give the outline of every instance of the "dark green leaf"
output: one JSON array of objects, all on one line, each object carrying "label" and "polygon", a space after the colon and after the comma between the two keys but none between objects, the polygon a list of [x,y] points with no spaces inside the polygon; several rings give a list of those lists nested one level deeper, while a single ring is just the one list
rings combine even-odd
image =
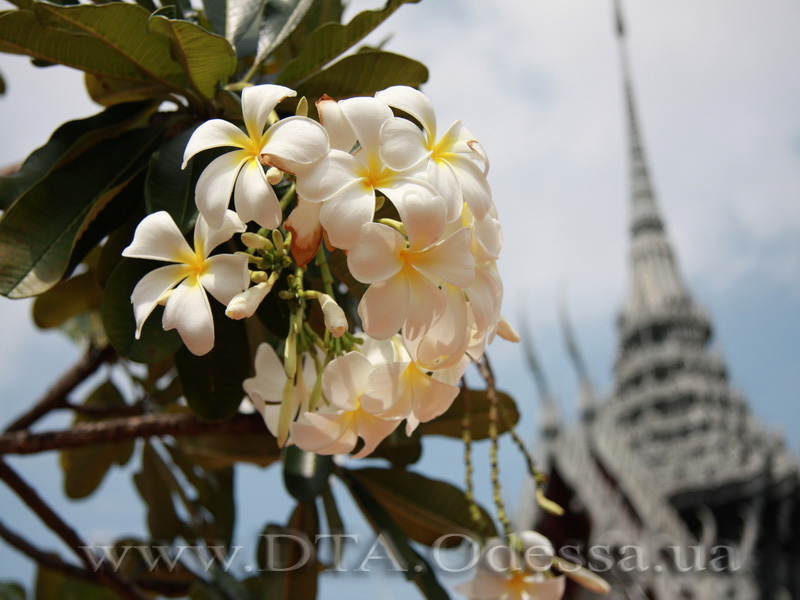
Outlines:
[{"label": "dark green leaf", "polygon": [[104,326],[110,342],[117,352],[133,361],[146,363],[155,362],[173,354],[181,344],[181,340],[176,330],[164,331],[161,325],[163,307],[156,307],[145,323],[139,340],[135,339],[136,326],[130,298],[135,286],[146,273],[161,265],[155,262],[136,259],[122,259],[111,275],[106,284],[101,311]]},{"label": "dark green leaf", "polygon": [[364,11],[355,16],[347,25],[336,23],[330,23],[323,25],[309,37],[297,58],[292,61],[279,73],[276,82],[286,85],[295,85],[310,75],[318,71],[325,65],[339,56],[371,32],[403,4],[407,2],[415,3],[419,0],[389,0],[383,9]]},{"label": "dark green leaf", "polygon": [[12,53],[25,54],[37,59],[69,66],[97,75],[133,81],[156,82],[166,89],[181,92],[188,86],[187,76],[180,63],[170,55],[170,43],[164,36],[147,33],[147,21],[151,12],[137,5],[118,2],[94,5],[84,5],[63,7],[41,2],[34,2],[32,11],[11,11],[0,14],[0,50]]},{"label": "dark green leaf", "polygon": [[213,98],[220,84],[224,85],[236,69],[237,62],[234,50],[225,38],[211,33],[196,25],[187,21],[165,18],[161,16],[152,16],[148,22],[148,31],[159,33],[170,40],[173,55],[182,65],[192,87],[207,99]]},{"label": "dark green leaf", "polygon": [[295,29],[283,43],[274,51],[273,56],[277,64],[285,65],[296,57],[302,52],[310,37],[321,25],[331,22],[340,23],[344,8],[342,0],[315,0]]},{"label": "dark green leaf", "polygon": [[283,452],[283,474],[285,487],[293,497],[299,501],[303,502],[312,500],[328,487],[328,479],[332,469],[332,457],[319,455],[315,453],[302,450],[296,446],[289,446]]},{"label": "dark green leaf", "polygon": [[74,161],[54,171],[23,194],[0,218],[0,294],[15,298],[33,296],[47,290],[59,281],[68,267],[74,246],[102,211],[115,197],[120,190],[143,169],[149,156],[157,145],[164,131],[160,127],[129,131],[114,139],[104,141],[88,150],[79,161]]},{"label": "dark green leaf", "polygon": [[370,457],[380,458],[384,458],[390,462],[395,466],[401,468],[417,462],[420,458],[422,454],[422,446],[420,440],[419,428],[411,436],[407,436],[401,427],[394,431],[389,437],[382,441],[375,451],[374,450]]},{"label": "dark green leaf", "polygon": [[203,419],[212,420],[223,420],[231,417],[236,413],[244,395],[241,382],[250,374],[251,363],[246,331],[244,322],[230,319],[224,315],[224,309],[212,300],[212,312],[214,316],[215,343],[213,349],[205,356],[195,356],[184,346],[175,354],[175,361],[183,386],[184,394],[192,411]]},{"label": "dark green leaf", "polygon": [[327,94],[335,99],[341,99],[361,95],[372,95],[377,91],[395,85],[403,85],[418,87],[428,79],[428,70],[424,65],[408,57],[384,51],[370,51],[347,56],[329,67],[315,74],[296,86],[298,97],[304,96],[315,99]]},{"label": "dark green leaf", "polygon": [[292,32],[298,25],[312,4],[314,0],[269,0],[266,5],[259,31],[256,56],[255,61],[259,62],[270,55]]},{"label": "dark green leaf", "polygon": [[274,438],[265,429],[263,433],[253,434],[188,436],[181,437],[179,441],[181,449],[193,462],[206,469],[212,470],[221,469],[234,465],[239,462],[253,463],[262,466],[267,466],[280,459],[280,451]]},{"label": "dark green leaf", "polygon": [[86,72],[84,76],[84,81],[87,92],[93,101],[103,106],[112,107],[119,104],[146,101],[163,101],[169,98],[171,90],[159,82],[148,80],[132,80],[118,78],[105,75],[98,75]]},{"label": "dark green leaf", "polygon": [[5,581],[0,583],[0,600],[26,600],[26,594],[24,589],[21,585],[11,582]]},{"label": "dark green leaf", "polygon": [[[463,431],[462,421],[464,414],[464,397],[462,392],[444,414],[429,422],[421,425],[422,435],[438,435],[461,439]],[[471,403],[471,432],[473,441],[489,438],[488,427],[489,402],[485,390],[468,390]],[[503,392],[498,392],[500,409],[508,418],[513,425],[519,421],[519,414],[513,399]],[[509,430],[501,418],[498,423],[498,432],[502,433]]]},{"label": "dark green leaf", "polygon": [[[334,536],[343,536],[345,532],[344,524],[335,499],[332,489],[329,485],[321,494],[326,518],[328,533]],[[336,538],[331,538],[332,553],[334,568],[338,568],[341,563],[344,551],[344,544],[345,538],[341,537],[338,543],[333,542]]]},{"label": "dark green leaf", "polygon": [[448,594],[438,581],[430,566],[420,554],[412,548],[406,535],[386,510],[358,480],[353,477],[350,471],[342,469],[337,472],[346,484],[354,498],[375,532],[383,535],[387,544],[387,548],[404,570],[406,578],[413,581],[419,588],[427,600],[449,600]]},{"label": "dark green leaf", "polygon": [[81,579],[73,578],[60,572],[38,566],[36,575],[34,596],[35,600],[120,600],[120,596],[103,586]]},{"label": "dark green leaf", "polygon": [[60,126],[52,135],[46,144],[33,152],[25,161],[19,171],[14,175],[0,178],[0,209],[6,209],[25,192],[55,169],[78,157],[88,149],[103,140],[116,136],[130,127],[143,122],[153,109],[152,103],[132,103],[117,106],[87,118],[68,122]]},{"label": "dark green leaf", "polygon": [[216,33],[222,35],[232,44],[238,41],[261,15],[266,0],[223,0],[213,1],[205,0],[206,12],[214,27]]},{"label": "dark green leaf", "polygon": [[35,299],[33,307],[33,318],[36,325],[43,329],[58,327],[70,318],[87,310],[99,308],[102,297],[102,291],[98,284],[94,272],[87,271],[60,283]]},{"label": "dark green leaf", "polygon": [[[472,519],[470,505],[462,491],[446,482],[427,478],[414,472],[398,469],[365,468],[350,471],[351,476],[361,483],[383,507],[411,539],[429,546],[444,536],[455,534],[477,537],[490,537],[496,535],[496,530],[488,513],[481,508],[482,521],[478,524]],[[463,541],[460,537],[454,537],[443,542],[442,547],[456,546]]]},{"label": "dark green leaf", "polygon": [[143,208],[141,205],[135,214],[122,226],[112,233],[100,250],[100,255],[97,264],[95,268],[97,280],[101,287],[105,288],[107,282],[113,271],[122,259],[121,252],[131,243],[136,228],[138,224],[145,216]]},{"label": "dark green leaf", "polygon": [[[133,441],[93,445],[83,448],[61,451],[60,462],[64,475],[64,486],[67,497],[74,499],[87,497],[97,489],[111,465],[115,463],[122,465],[129,460],[134,448]],[[124,408],[126,403],[119,391],[109,379],[95,389],[82,404],[87,407]],[[104,420],[79,413],[72,424]]]},{"label": "dark green leaf", "polygon": [[148,528],[152,539],[168,543],[181,533],[184,528],[173,503],[171,489],[174,485],[174,480],[171,481],[169,477],[165,477],[164,470],[168,468],[150,444],[146,441],[142,455],[141,470],[134,475],[134,482],[147,507],[147,518]]},{"label": "dark green leaf", "polygon": [[196,183],[200,175],[210,161],[213,153],[207,152],[191,160],[185,169],[181,170],[185,147],[196,128],[195,126],[182,132],[167,142],[151,158],[145,185],[145,201],[148,214],[163,210],[170,214],[181,231],[188,232],[196,220],[197,212],[194,196]]},{"label": "dark green leaf", "polygon": [[0,95],[5,95],[6,91],[6,86],[5,81],[1,73],[0,76]]}]

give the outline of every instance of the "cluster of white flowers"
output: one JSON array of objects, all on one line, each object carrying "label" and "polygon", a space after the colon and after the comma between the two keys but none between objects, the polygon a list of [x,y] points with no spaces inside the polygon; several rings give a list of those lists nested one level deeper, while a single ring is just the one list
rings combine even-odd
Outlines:
[{"label": "cluster of white flowers", "polygon": [[[271,346],[264,344],[256,352],[255,377],[245,381],[244,389],[278,439],[321,454],[349,453],[362,438],[363,446],[356,456],[366,456],[405,419],[407,432],[445,412],[458,394],[457,384],[470,360],[481,358],[485,344],[497,334],[511,340],[517,336],[500,316],[503,289],[495,263],[502,245],[502,234],[486,176],[490,165],[480,144],[459,120],[439,138],[434,110],[427,96],[412,88],[398,85],[371,96],[337,101],[325,97],[316,103],[321,123],[300,115],[277,120],[273,108],[294,91],[278,85],[260,85],[243,90],[242,107],[246,134],[229,122],[215,118],[197,128],[186,147],[184,164],[200,151],[218,147],[237,148],[213,160],[200,176],[195,193],[199,215],[192,250],[166,212],[151,214],[142,221],[124,255],[177,263],[151,271],[136,287],[132,296],[138,331],[157,304],[165,304],[163,328],[177,329],[189,350],[198,355],[208,352],[214,345],[213,321],[206,291],[226,305],[229,318],[251,317],[278,277],[251,282],[246,254],[208,254],[252,221],[267,229],[283,228],[292,233],[291,248],[298,268],[309,262],[324,238],[329,247],[345,250],[351,276],[368,286],[357,309],[363,331],[349,352],[309,351],[288,370]],[[304,297],[319,300],[328,330],[338,338],[349,329],[345,315],[330,295],[312,291]],[[296,183],[297,205],[284,223],[280,204],[272,187],[287,174]],[[374,218],[384,196],[390,201],[400,219]],[[245,232],[241,240],[252,249],[258,244],[258,236]],[[415,120],[393,116],[394,108]],[[233,193],[235,212],[227,208]]]}]

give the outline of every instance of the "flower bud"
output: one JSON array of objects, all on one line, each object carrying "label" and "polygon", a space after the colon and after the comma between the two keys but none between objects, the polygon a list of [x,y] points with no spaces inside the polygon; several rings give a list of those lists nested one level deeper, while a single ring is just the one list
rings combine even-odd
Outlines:
[{"label": "flower bud", "polygon": [[279,169],[275,167],[270,167],[267,171],[266,177],[269,184],[272,185],[276,185],[282,181],[284,173]]},{"label": "flower bud", "polygon": [[497,326],[497,333],[501,338],[514,343],[518,343],[520,341],[520,337],[517,331],[501,316]]},{"label": "flower bud", "polygon": [[268,281],[258,284],[234,296],[227,306],[225,313],[231,319],[238,320],[252,316],[262,301],[270,291],[273,284]]},{"label": "flower bud", "polygon": [[258,284],[265,283],[268,279],[267,273],[264,271],[250,271],[250,278],[253,283]]},{"label": "flower bud", "polygon": [[348,329],[348,323],[344,312],[331,296],[324,294],[320,294],[319,298],[320,306],[323,312],[325,326],[335,338],[341,337]]},{"label": "flower bud", "polygon": [[267,247],[270,243],[268,239],[256,233],[249,232],[241,233],[241,240],[244,245],[249,248],[256,249],[262,249]]}]

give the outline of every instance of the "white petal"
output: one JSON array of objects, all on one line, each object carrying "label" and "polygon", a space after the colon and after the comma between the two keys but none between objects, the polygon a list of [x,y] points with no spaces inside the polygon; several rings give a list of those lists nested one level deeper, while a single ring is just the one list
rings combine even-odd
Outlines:
[{"label": "white petal", "polygon": [[394,117],[391,109],[384,103],[374,98],[364,97],[356,97],[339,102],[339,106],[356,133],[358,141],[368,157],[378,158],[380,146],[380,133],[383,123],[388,119]]},{"label": "white petal", "polygon": [[207,291],[220,302],[226,305],[231,301],[233,297],[247,289],[249,283],[248,258],[243,255],[221,254],[210,257],[205,261],[204,270],[200,278],[200,282]]},{"label": "white petal", "polygon": [[559,600],[563,597],[566,587],[566,580],[563,575],[552,579],[533,581],[526,583],[525,588],[529,598],[534,598],[537,600]]},{"label": "white petal", "polygon": [[502,229],[499,220],[488,213],[483,220],[473,220],[473,229],[475,237],[479,247],[476,250],[476,261],[480,262],[484,262],[498,258],[501,249],[503,244],[503,238]]},{"label": "white petal", "polygon": [[351,155],[345,152],[337,150],[331,150],[325,157],[310,166],[299,169],[297,173],[297,193],[306,200],[316,202],[327,200],[341,190],[351,185],[360,178],[359,171],[361,167],[356,159]]},{"label": "white petal", "polygon": [[474,260],[470,251],[470,234],[468,228],[461,228],[440,243],[425,250],[409,256],[409,260],[415,268],[435,278],[440,278],[447,282],[462,288],[470,285],[474,278]]},{"label": "white petal", "polygon": [[436,150],[440,153],[456,153],[481,159],[483,155],[472,148],[478,142],[474,135],[458,120],[451,125],[436,145]]},{"label": "white petal", "polygon": [[283,389],[286,379],[283,366],[275,351],[270,344],[263,342],[258,347],[255,359],[255,377],[244,380],[243,385],[244,391],[249,395],[258,394],[264,401],[278,404],[282,401]]},{"label": "white petal", "polygon": [[366,356],[375,367],[385,363],[398,362],[406,362],[410,361],[410,356],[405,347],[400,336],[383,340],[377,340],[364,333],[360,333],[357,337],[361,338],[363,341],[359,348],[360,352]]},{"label": "white petal", "polygon": [[247,161],[239,174],[234,191],[234,201],[236,210],[241,220],[245,222],[254,221],[259,225],[268,229],[275,229],[280,225],[282,218],[279,201],[272,187],[268,183],[261,165],[256,161]]},{"label": "white petal", "polygon": [[369,413],[385,418],[405,418],[411,411],[410,402],[404,402],[407,396],[406,391],[407,387],[404,375],[409,364],[408,362],[393,362],[378,366],[371,372],[368,378],[366,389],[362,397],[362,407]]},{"label": "white petal", "polygon": [[136,339],[139,339],[144,323],[155,307],[163,294],[171,289],[187,276],[187,268],[183,265],[168,265],[154,270],[146,274],[136,285],[131,296],[136,324]]},{"label": "white petal", "polygon": [[292,441],[300,448],[307,451],[322,454],[334,454],[350,452],[355,446],[357,438],[355,430],[349,427],[351,419],[349,415],[340,411],[333,412],[305,413],[304,417],[308,422],[297,421],[290,425],[290,433]]},{"label": "white petal", "polygon": [[131,244],[122,251],[122,256],[132,258],[138,258],[180,263],[191,263],[195,261],[195,254],[185,239],[170,215],[165,211],[159,211],[145,217],[136,228]]},{"label": "white petal", "polygon": [[194,235],[194,245],[196,253],[205,258],[219,245],[231,239],[235,233],[240,233],[246,231],[246,226],[235,212],[226,209],[221,218],[217,226],[210,225],[202,215],[199,215],[195,224]]},{"label": "white petal", "polygon": [[485,332],[496,323],[499,317],[500,307],[502,300],[502,290],[492,275],[483,268],[476,268],[475,272],[476,276],[472,284],[465,289],[471,306],[477,329],[481,332]]},{"label": "white petal", "polygon": [[399,331],[405,321],[410,301],[407,277],[402,272],[385,281],[372,284],[363,295],[358,307],[358,313],[362,321],[362,327],[368,335],[379,340],[387,339]]},{"label": "white petal", "polygon": [[446,219],[448,223],[454,222],[460,218],[464,201],[461,188],[455,173],[446,161],[430,161],[427,165],[427,179],[443,198],[446,209]]},{"label": "white petal", "polygon": [[451,367],[460,361],[466,351],[469,341],[467,315],[467,305],[463,290],[452,285],[446,284],[443,289],[446,300],[446,308],[442,316],[421,340],[416,351],[416,361],[427,370],[432,370]]},{"label": "white petal", "polygon": [[384,420],[362,411],[357,412],[357,426],[358,434],[364,441],[364,446],[353,458],[363,458],[371,454],[380,443],[382,441],[396,429],[401,420]]},{"label": "white petal", "polygon": [[194,354],[200,356],[206,354],[214,347],[214,330],[212,312],[205,291],[195,278],[191,277],[179,285],[172,293],[167,300],[163,317],[162,324],[165,330],[177,329],[186,347]]},{"label": "white petal", "polygon": [[412,387],[414,414],[420,422],[427,422],[439,416],[448,410],[459,393],[459,388],[436,380],[419,370],[416,366],[412,365],[408,378]]},{"label": "white petal", "polygon": [[445,228],[446,208],[443,199],[432,186],[420,180],[399,176],[392,179],[391,183],[379,188],[392,202],[397,209],[408,234],[412,249],[421,249],[439,241]]},{"label": "white petal", "polygon": [[195,198],[198,209],[210,224],[219,225],[223,219],[229,203],[232,191],[240,169],[249,160],[254,160],[246,151],[233,151],[225,154],[213,160],[206,168],[199,177],[195,191]]},{"label": "white petal", "polygon": [[370,189],[365,188],[359,180],[348,187],[338,192],[335,196],[324,202],[320,210],[320,222],[327,232],[329,242],[335,247],[347,250],[351,249],[359,242],[362,226],[372,221],[374,215],[375,201],[374,192]]},{"label": "white petal", "polygon": [[404,336],[411,340],[414,340],[428,331],[441,316],[445,308],[445,298],[440,289],[425,276],[411,269],[407,269],[407,275],[409,299],[407,316],[403,330]]},{"label": "white petal", "polygon": [[187,144],[184,154],[182,169],[186,167],[189,159],[199,152],[207,149],[230,146],[240,148],[248,147],[251,141],[238,127],[226,121],[219,119],[213,119],[202,124],[194,131]]},{"label": "white petal", "polygon": [[364,391],[369,374],[373,368],[368,359],[358,352],[350,352],[333,360],[326,366],[322,376],[322,389],[326,399],[336,407],[346,410],[355,410],[358,399]]},{"label": "white petal", "polygon": [[284,222],[284,227],[292,233],[291,244],[291,253],[299,267],[303,267],[313,259],[318,249],[322,239],[322,228],[319,218],[321,203],[305,201],[302,197],[298,197],[296,206]]},{"label": "white petal", "polygon": [[402,171],[412,168],[428,158],[430,154],[422,131],[415,125],[406,119],[396,118],[391,118],[384,123],[381,129],[380,159],[391,169],[398,171]]},{"label": "white petal", "polygon": [[242,98],[241,102],[244,119],[248,133],[254,138],[259,138],[262,134],[269,115],[280,101],[287,97],[296,97],[296,92],[286,87],[272,84],[265,84],[246,88],[242,92]]},{"label": "white petal", "polygon": [[320,294],[319,299],[320,307],[323,313],[324,323],[327,330],[336,338],[341,337],[349,328],[348,322],[345,314],[343,310],[329,294]]},{"label": "white petal", "polygon": [[338,149],[349,153],[355,145],[357,140],[355,132],[349,122],[343,114],[339,105],[336,101],[327,96],[323,96],[316,104],[321,123],[328,133],[331,148]]},{"label": "white petal", "polygon": [[496,600],[507,597],[508,591],[506,588],[507,577],[501,573],[496,575],[478,571],[474,579],[466,583],[455,586],[456,590],[471,600]]},{"label": "white petal", "polygon": [[365,283],[373,283],[388,279],[400,271],[404,263],[400,253],[406,248],[405,239],[394,229],[385,225],[377,223],[366,223],[361,229],[359,242],[348,252],[347,261],[349,271],[356,280]]},{"label": "white petal", "polygon": [[306,117],[294,116],[283,119],[271,127],[266,134],[266,143],[261,152],[269,158],[269,163],[285,172],[296,173],[302,165],[308,165],[321,159],[327,154],[330,148],[328,134],[320,124]]},{"label": "white petal", "polygon": [[485,217],[492,202],[491,190],[485,176],[477,166],[469,159],[454,155],[449,155],[447,161],[453,169],[459,184],[464,201],[468,204],[476,219],[480,220]]},{"label": "white petal", "polygon": [[393,86],[375,94],[375,97],[392,107],[397,108],[407,113],[416,119],[425,129],[430,140],[434,140],[436,136],[436,118],[432,103],[423,93],[416,89],[408,86]]}]

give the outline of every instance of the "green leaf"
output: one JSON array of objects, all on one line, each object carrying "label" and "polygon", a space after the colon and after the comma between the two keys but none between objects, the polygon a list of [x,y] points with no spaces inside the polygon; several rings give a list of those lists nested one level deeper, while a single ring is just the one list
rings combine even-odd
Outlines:
[{"label": "green leaf", "polygon": [[0,76],[0,96],[5,95],[6,91],[6,86],[5,81],[1,73]]},{"label": "green leaf", "polygon": [[[345,527],[332,490],[329,485],[322,493],[322,498],[326,519],[328,532],[334,536],[344,536],[345,531]],[[344,550],[345,537],[339,537],[339,543],[334,543],[334,537],[331,541],[333,562],[334,568],[338,568],[342,561]]]},{"label": "green leaf", "polygon": [[60,326],[71,317],[86,311],[99,308],[102,298],[102,291],[97,282],[95,272],[87,271],[60,283],[35,299],[33,307],[33,320],[39,328],[46,329]]},{"label": "green leaf", "polygon": [[119,104],[137,102],[145,100],[156,102],[168,100],[170,96],[170,90],[158,82],[147,80],[131,81],[108,76],[97,75],[88,72],[84,73],[84,81],[87,92],[93,101],[103,106],[111,107]]},{"label": "green leaf", "polygon": [[302,450],[296,446],[289,446],[283,452],[283,471],[284,483],[287,490],[296,500],[303,502],[313,500],[328,487],[328,479],[333,467],[332,457],[319,455],[315,453]]},{"label": "green leaf", "polygon": [[136,325],[130,298],[134,288],[141,278],[161,263],[136,259],[122,259],[110,276],[106,284],[101,311],[102,320],[110,343],[119,354],[136,362],[148,363],[157,361],[174,354],[182,342],[176,330],[164,331],[161,325],[163,307],[156,307],[145,323],[140,338],[135,340]]},{"label": "green leaf", "polygon": [[[99,444],[83,448],[65,450],[60,453],[60,462],[64,475],[64,487],[66,496],[72,499],[85,498],[94,492],[101,483],[112,464],[123,465],[129,460],[134,448],[133,441],[115,443]],[[118,389],[108,380],[95,389],[82,404],[87,407],[124,408],[127,404]],[[72,424],[101,421],[105,419],[78,413]]]},{"label": "green leaf", "polygon": [[420,458],[422,454],[422,445],[420,439],[419,427],[411,436],[407,436],[401,428],[396,430],[382,442],[370,456],[377,458],[384,458],[395,466],[401,468],[417,462]]},{"label": "green leaf", "polygon": [[58,6],[42,2],[33,2],[33,11],[10,11],[0,14],[0,50],[12,53],[25,54],[37,59],[73,67],[96,75],[141,82],[157,82],[168,90],[183,92],[190,82],[181,64],[171,56],[169,40],[162,35],[148,34],[147,23],[150,13],[139,5],[117,2],[95,5]]},{"label": "green leaf", "polygon": [[195,202],[195,187],[200,175],[216,153],[207,152],[191,160],[185,169],[181,170],[184,151],[189,139],[197,127],[193,127],[182,132],[167,142],[151,157],[145,185],[145,201],[148,214],[163,210],[169,213],[181,231],[186,232],[193,226],[197,216],[197,208]]},{"label": "green leaf", "polygon": [[60,126],[52,135],[46,144],[36,150],[27,158],[18,172],[8,177],[0,177],[0,209],[6,209],[23,194],[55,169],[81,156],[85,151],[103,140],[114,137],[133,126],[142,123],[155,107],[150,103],[132,103],[117,106],[87,118],[68,122]]},{"label": "green leaf", "polygon": [[239,462],[246,462],[256,464],[260,466],[268,466],[280,459],[280,451],[274,438],[265,429],[263,433],[253,433],[233,435],[218,435],[184,436],[180,438],[179,443],[182,450],[193,462],[205,469],[212,470],[224,469]]},{"label": "green leaf", "polygon": [[238,41],[248,30],[252,26],[254,21],[260,18],[266,0],[205,0],[204,5],[206,9],[206,13],[214,28],[215,32],[223,36],[232,44]]},{"label": "green leaf", "polygon": [[170,40],[173,57],[177,57],[187,75],[192,87],[207,99],[212,99],[216,93],[218,85],[226,83],[228,79],[236,71],[237,61],[234,50],[225,38],[209,32],[198,26],[187,21],[165,18],[161,16],[152,16],[148,23],[148,31],[162,34]]},{"label": "green leaf", "polygon": [[212,300],[212,311],[214,318],[215,341],[213,349],[205,356],[196,356],[183,346],[175,355],[175,363],[183,385],[184,394],[192,411],[200,417],[207,420],[225,420],[236,413],[244,395],[241,382],[250,374],[251,364],[246,329],[243,321],[232,320],[224,315],[224,309]]},{"label": "green leaf", "polygon": [[177,513],[172,498],[171,489],[174,485],[174,481],[164,475],[164,470],[168,468],[149,442],[145,442],[142,457],[141,470],[134,474],[133,478],[137,489],[147,505],[147,524],[152,539],[169,543],[183,531],[184,525]]},{"label": "green leaf", "polygon": [[355,16],[347,25],[332,22],[323,25],[309,37],[298,56],[284,67],[278,75],[276,82],[285,85],[295,85],[309,75],[318,71],[325,65],[335,59],[362,39],[372,31],[394,12],[404,3],[415,3],[420,0],[389,0],[383,9],[364,11]]},{"label": "green leaf", "polygon": [[26,594],[24,588],[20,585],[16,583],[7,581],[0,582],[0,600],[26,600]]},{"label": "green leaf", "polygon": [[91,227],[92,223],[123,187],[143,169],[149,156],[160,141],[163,131],[160,127],[131,130],[114,139],[105,140],[88,150],[79,161],[74,161],[54,171],[23,194],[0,218],[0,294],[13,298],[26,297],[42,293],[57,283],[66,271],[76,243]]},{"label": "green leaf", "polygon": [[376,500],[365,486],[353,476],[351,471],[341,468],[338,473],[349,489],[353,497],[375,532],[383,535],[388,549],[398,562],[405,570],[405,577],[416,584],[427,600],[449,600],[448,594],[438,581],[430,566],[420,554],[412,548],[405,533],[392,518],[385,508]]},{"label": "green leaf", "polygon": [[289,36],[273,53],[270,62],[280,65],[285,65],[299,55],[303,50],[311,34],[324,24],[331,22],[340,23],[344,8],[341,0],[315,0],[302,19]]},{"label": "green leaf", "polygon": [[314,0],[270,0],[266,5],[262,21],[259,27],[258,41],[255,61],[258,63],[270,55],[292,32],[298,25],[312,4]]},{"label": "green leaf", "polygon": [[[429,422],[421,425],[422,435],[438,435],[461,439],[463,430],[462,421],[464,413],[464,400],[462,392],[448,410],[444,414]],[[485,390],[468,390],[471,403],[471,432],[473,440],[480,440],[489,438],[488,427],[489,401]],[[498,392],[499,404],[501,410],[508,418],[513,425],[519,421],[519,413],[513,399],[503,392]],[[499,434],[509,430],[501,418],[497,425]]]},{"label": "green leaf", "polygon": [[428,69],[421,63],[405,56],[383,51],[370,51],[350,55],[305,80],[296,86],[298,98],[304,96],[315,99],[327,94],[335,99],[340,99],[363,95],[372,95],[378,91],[394,85],[403,85],[418,87],[428,80]]},{"label": "green leaf", "polygon": [[[411,539],[429,546],[444,536],[455,534],[477,537],[491,537],[497,533],[490,516],[484,509],[480,509],[482,518],[479,524],[472,519],[470,506],[463,491],[448,483],[428,478],[416,473],[399,469],[364,468],[366,469],[350,470],[350,474],[366,488]],[[442,547],[455,547],[464,540],[459,537],[452,537],[443,542]]]},{"label": "green leaf", "polygon": [[73,578],[60,572],[48,569],[40,565],[37,569],[34,596],[35,600],[120,600],[120,596],[104,586],[81,579]]}]

